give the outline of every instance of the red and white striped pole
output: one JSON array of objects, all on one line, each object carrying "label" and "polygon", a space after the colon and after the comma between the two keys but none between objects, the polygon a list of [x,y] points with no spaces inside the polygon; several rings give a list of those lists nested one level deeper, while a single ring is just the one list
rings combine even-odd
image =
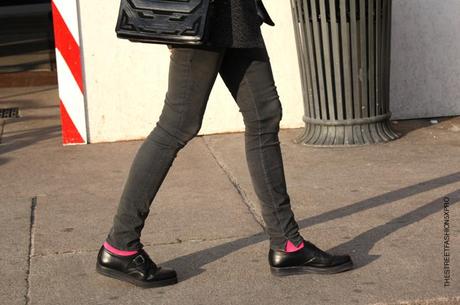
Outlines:
[{"label": "red and white striped pole", "polygon": [[83,73],[81,57],[79,24],[77,0],[52,0],[52,10],[55,39],[56,59],[59,91],[62,131],[62,140],[64,145],[79,144],[87,144],[87,138],[85,111],[84,94]]}]

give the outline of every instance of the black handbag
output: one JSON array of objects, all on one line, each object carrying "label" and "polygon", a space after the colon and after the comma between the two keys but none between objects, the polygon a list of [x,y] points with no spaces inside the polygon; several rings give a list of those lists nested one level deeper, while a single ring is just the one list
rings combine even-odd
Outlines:
[{"label": "black handbag", "polygon": [[215,0],[121,0],[118,18],[115,30],[118,38],[127,39],[134,42],[156,43],[163,44],[181,44],[198,45],[203,44],[207,41],[208,32],[206,29],[206,25],[209,18],[208,14],[210,3]]}]

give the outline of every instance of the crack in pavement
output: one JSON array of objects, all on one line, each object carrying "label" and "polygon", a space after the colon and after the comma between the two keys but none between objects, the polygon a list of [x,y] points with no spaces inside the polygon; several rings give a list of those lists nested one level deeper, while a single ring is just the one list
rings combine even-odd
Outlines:
[{"label": "crack in pavement", "polygon": [[201,136],[202,139],[205,145],[208,149],[211,155],[222,170],[225,174],[231,183],[240,195],[243,202],[256,222],[265,230],[265,224],[262,217],[257,212],[256,206],[250,199],[243,188],[239,183],[237,178],[233,175],[228,167],[223,161],[218,158],[216,153],[213,149],[209,144],[204,136]]},{"label": "crack in pavement", "polygon": [[31,263],[31,259],[33,255],[34,249],[33,245],[34,243],[34,233],[35,213],[37,202],[37,196],[34,196],[31,201],[31,207],[30,220],[29,233],[28,256],[27,260],[26,281],[26,293],[24,297],[25,297],[25,305],[31,304],[30,303],[30,281]]}]

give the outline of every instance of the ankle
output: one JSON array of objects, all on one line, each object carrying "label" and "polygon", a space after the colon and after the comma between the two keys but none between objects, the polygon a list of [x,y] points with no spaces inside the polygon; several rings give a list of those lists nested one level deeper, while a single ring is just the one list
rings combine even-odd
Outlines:
[{"label": "ankle", "polygon": [[298,245],[300,246],[296,246],[289,240],[287,240],[285,247],[285,252],[294,252],[299,250],[303,248],[304,247],[304,243],[302,240],[301,244]]},{"label": "ankle", "polygon": [[114,254],[121,256],[130,256],[135,254],[138,253],[138,250],[121,250],[116,248],[112,246],[107,242],[104,242],[103,247]]}]

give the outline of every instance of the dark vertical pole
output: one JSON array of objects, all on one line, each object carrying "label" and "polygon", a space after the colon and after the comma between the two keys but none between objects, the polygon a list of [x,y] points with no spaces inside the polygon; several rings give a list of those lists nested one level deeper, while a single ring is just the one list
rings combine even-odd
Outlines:
[{"label": "dark vertical pole", "polygon": [[327,113],[326,100],[326,96],[324,84],[323,62],[323,58],[321,46],[321,38],[319,32],[319,24],[318,20],[317,15],[316,1],[314,0],[310,2],[311,4],[311,11],[313,30],[313,38],[314,42],[317,67],[318,77],[318,81],[320,97],[321,113],[321,119],[326,120],[328,119]]},{"label": "dark vertical pole", "polygon": [[337,119],[335,113],[334,94],[333,94],[331,70],[332,65],[331,64],[330,48],[329,25],[326,18],[326,13],[325,0],[321,0],[320,3],[321,27],[322,31],[322,46],[323,46],[322,50],[324,57],[324,66],[326,77],[326,82],[327,92],[326,90],[327,95],[329,120],[333,120]]},{"label": "dark vertical pole", "polygon": [[349,24],[347,21],[347,15],[346,13],[347,9],[346,4],[346,0],[340,0],[340,18],[341,26],[342,48],[343,74],[344,82],[345,99],[346,119],[350,119],[353,118],[353,114],[352,103],[353,99],[352,94],[350,56],[350,33]]},{"label": "dark vertical pole", "polygon": [[366,35],[367,37],[366,30],[367,26],[366,25],[366,0],[360,0],[360,48],[361,52],[360,81],[362,94],[361,105],[361,111],[362,117],[368,117],[368,111],[367,113],[368,105],[368,91],[367,80],[368,76],[367,69],[367,42]]},{"label": "dark vertical pole", "polygon": [[369,79],[368,77],[369,83],[369,116],[375,116],[375,105],[373,102],[375,99],[375,64],[374,60],[375,56],[375,52],[374,37],[375,37],[374,30],[374,0],[368,0],[368,41],[369,63],[368,65],[369,69]]},{"label": "dark vertical pole", "polygon": [[299,28],[302,27],[302,23],[303,23],[298,1],[299,0],[291,0],[291,5],[293,21],[297,52],[298,57],[299,69],[301,80],[301,85],[303,94],[303,98],[305,110],[305,115],[309,116],[313,115],[309,104],[310,98],[308,95],[308,84],[306,75],[309,64],[304,60],[304,56],[305,52],[304,45],[302,37],[303,36],[300,32]]},{"label": "dark vertical pole", "polygon": [[376,58],[376,115],[380,115],[384,113],[381,103],[381,84],[382,76],[381,78],[382,67],[381,63],[382,57],[381,52],[382,46],[381,41],[382,23],[381,25],[382,19],[382,0],[376,0]]},{"label": "dark vertical pole", "polygon": [[305,17],[305,22],[306,42],[308,53],[308,60],[310,65],[311,79],[312,88],[313,94],[313,99],[315,106],[316,104],[314,118],[321,119],[320,109],[319,104],[320,106],[320,100],[318,86],[319,86],[318,81],[318,75],[317,70],[318,70],[315,57],[313,42],[312,24],[309,19],[309,15],[313,15],[313,11],[309,11],[309,7],[307,3],[307,0],[303,0],[303,4]]},{"label": "dark vertical pole", "polygon": [[334,76],[335,90],[335,96],[337,112],[337,120],[344,120],[344,113],[343,109],[344,107],[342,91],[342,81],[341,68],[342,64],[339,50],[340,44],[338,32],[338,21],[336,18],[336,12],[335,1],[329,1],[330,7],[330,20],[332,41],[333,57]]},{"label": "dark vertical pole", "polygon": [[361,118],[361,109],[360,105],[361,95],[359,83],[359,68],[358,45],[358,41],[357,18],[357,12],[356,1],[360,0],[350,0],[350,18],[351,28],[352,64],[353,88],[354,114],[354,118]]}]

